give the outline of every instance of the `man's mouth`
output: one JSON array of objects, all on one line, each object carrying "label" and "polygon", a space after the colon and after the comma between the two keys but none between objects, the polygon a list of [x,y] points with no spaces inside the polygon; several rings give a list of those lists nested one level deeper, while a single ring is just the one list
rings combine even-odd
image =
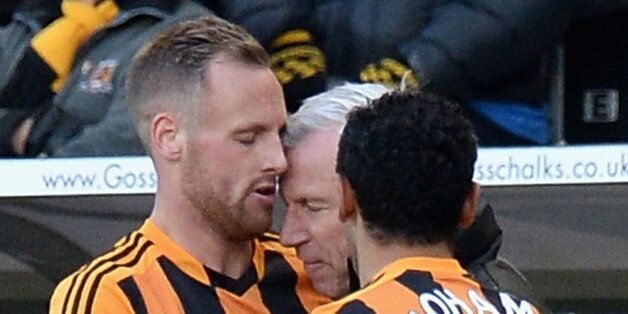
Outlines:
[{"label": "man's mouth", "polygon": [[304,256],[305,254],[300,254],[299,249],[297,249],[298,253],[297,254],[298,258],[302,261],[307,271],[313,270],[311,271],[318,269],[323,266],[323,261],[317,258],[314,258],[310,256]]},{"label": "man's mouth", "polygon": [[273,184],[263,184],[265,185],[258,186],[254,191],[255,196],[265,202],[272,203],[274,203],[276,192],[276,186]]},{"label": "man's mouth", "polygon": [[305,262],[304,260],[304,267],[307,273],[312,274],[316,273],[317,271],[321,269],[324,265],[321,261],[313,261]]},{"label": "man's mouth", "polygon": [[260,194],[264,196],[274,196],[276,192],[276,189],[274,185],[265,185],[255,189],[255,193]]}]

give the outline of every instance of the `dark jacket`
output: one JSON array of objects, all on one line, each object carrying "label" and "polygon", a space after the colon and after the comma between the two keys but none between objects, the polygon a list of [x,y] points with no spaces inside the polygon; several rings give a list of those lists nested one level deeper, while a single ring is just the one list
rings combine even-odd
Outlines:
[{"label": "dark jacket", "polygon": [[307,27],[308,20],[313,9],[315,1],[307,0],[258,0],[254,1],[246,0],[228,0],[224,1],[208,0],[199,1],[207,6],[218,15],[232,22],[242,26],[261,42],[263,45],[268,47],[272,40],[281,34],[291,29]]},{"label": "dark jacket", "polygon": [[459,233],[455,243],[455,256],[464,268],[468,270],[483,287],[498,290],[508,291],[521,298],[530,301],[543,313],[551,312],[538,296],[536,295],[532,286],[527,280],[523,274],[506,260],[497,256],[503,240],[502,231],[495,218],[493,209],[489,204],[480,210],[473,223],[469,228]]},{"label": "dark jacket", "polygon": [[[628,0],[549,0],[508,1],[500,0],[392,0],[388,1],[368,0],[286,1],[272,0],[260,0],[223,12],[224,16],[243,25],[263,41],[267,41],[280,31],[303,26],[313,33],[317,44],[325,53],[327,75],[342,80],[397,83],[410,68],[418,77],[423,88],[457,100],[465,107],[478,130],[481,145],[523,145],[548,144],[550,140],[550,121],[545,110],[549,97],[549,85],[554,54],[553,49],[564,38],[569,26],[582,20],[628,9]],[[399,64],[392,70],[383,64],[383,59],[392,59]],[[312,9],[308,19],[297,19],[305,9]],[[299,87],[304,90],[318,90],[319,86]],[[308,96],[307,92],[296,95]]]},{"label": "dark jacket", "polygon": [[61,15],[60,8],[60,0],[52,1],[26,0],[19,5],[13,15],[11,22],[0,30],[0,107],[6,107],[16,109],[36,108],[44,101],[53,96],[49,86],[55,75],[30,47],[31,40],[40,30]]},{"label": "dark jacket", "polygon": [[[498,0],[412,0],[359,0],[295,1],[261,0],[257,1],[233,1],[215,5],[223,16],[244,26],[266,44],[285,29],[305,27],[314,33],[317,42],[326,55],[328,74],[350,80],[359,80],[361,70],[370,63],[375,63],[384,58],[393,58],[410,66],[430,89],[460,100],[471,98],[504,98],[533,102],[546,97],[548,51],[557,44],[574,21],[628,8],[628,0],[586,0],[582,1],[562,0],[551,1],[543,0],[510,1]],[[305,19],[308,9],[312,13]]]},{"label": "dark jacket", "polygon": [[8,25],[0,28],[0,157],[16,157],[11,141],[14,130],[22,123],[24,119],[33,114],[34,107],[45,107],[53,95],[49,87],[50,82],[54,79],[54,74],[30,47],[31,40],[41,29],[60,16],[60,1],[24,0],[17,7]]},{"label": "dark jacket", "polygon": [[545,74],[548,51],[559,42],[564,35],[570,23],[583,18],[602,14],[628,7],[628,0],[611,1],[596,0],[582,1],[560,0],[553,1],[539,0],[514,1],[494,0],[472,0],[468,1],[446,0],[405,1],[401,0],[381,1],[373,0],[339,1],[318,1],[311,22],[314,33],[322,44],[328,60],[328,72],[351,79],[358,79],[359,71],[367,65],[386,57],[394,58],[411,66],[429,88],[443,94],[460,99],[514,97],[526,102],[530,98],[545,97]]},{"label": "dark jacket", "polygon": [[[261,42],[270,54],[271,66],[283,86],[288,112],[295,112],[300,105],[302,100],[324,91],[326,87],[326,80],[324,54],[320,49],[315,39],[308,34],[311,12],[313,11],[315,2],[310,0],[263,0],[259,1],[237,0],[222,1],[206,0],[202,2],[208,6],[218,15],[232,22],[242,26]],[[280,44],[278,38],[293,38]],[[295,36],[295,30],[301,35]]]}]

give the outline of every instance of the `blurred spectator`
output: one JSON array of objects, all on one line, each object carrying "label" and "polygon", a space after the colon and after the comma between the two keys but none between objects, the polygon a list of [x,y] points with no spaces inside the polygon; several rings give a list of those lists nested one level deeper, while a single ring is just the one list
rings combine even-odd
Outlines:
[{"label": "blurred spectator", "polygon": [[[242,24],[263,41],[268,41],[287,29],[303,27],[311,31],[325,53],[327,74],[345,79],[369,82],[398,83],[408,69],[415,72],[406,79],[410,85],[415,84],[457,100],[462,103],[475,125],[482,145],[525,145],[548,144],[550,140],[550,122],[547,114],[549,69],[552,48],[563,38],[570,24],[583,19],[606,14],[628,8],[628,0],[607,1],[600,0],[568,1],[527,0],[523,1],[483,0],[460,1],[456,0],[420,1],[393,0],[384,2],[374,0],[290,1],[267,0],[234,10],[223,10],[222,14],[233,21]],[[294,18],[311,8],[312,12],[308,20]]]},{"label": "blurred spectator", "polygon": [[16,6],[12,19],[9,24],[0,29],[0,77],[0,107],[11,107],[15,109],[0,109],[0,157],[15,156],[11,141],[14,131],[32,112],[29,108],[34,103],[40,105],[50,99],[52,92],[45,81],[46,67],[38,66],[36,62],[28,61],[28,59],[35,55],[29,45],[33,37],[44,27],[61,15],[60,6],[62,0],[25,0],[20,2],[15,2]]},{"label": "blurred spectator", "polygon": [[[39,67],[39,73],[47,73],[46,77],[38,82],[37,87],[45,87],[57,93],[52,99],[52,105],[48,107],[38,102],[10,101],[0,101],[3,105],[21,108],[35,107],[42,111],[24,122],[13,131],[12,138],[14,152],[18,155],[29,156],[44,155],[61,157],[84,156],[138,155],[145,154],[129,115],[124,100],[124,85],[127,67],[136,51],[149,39],[161,29],[180,20],[207,13],[204,8],[192,1],[168,1],[106,0],[97,4],[96,0],[66,1],[62,3],[63,16],[43,30],[32,40],[28,51],[34,52],[31,58],[23,58],[20,69],[28,71]],[[3,95],[8,99],[18,99],[28,90],[7,88],[11,84],[24,87],[28,80],[18,78],[24,73],[14,73],[8,85],[3,88]]]},{"label": "blurred spectator", "polygon": [[244,0],[218,1],[205,0],[204,3],[212,9],[216,14],[243,26],[262,43],[271,55],[271,65],[279,80],[283,84],[287,108],[291,113],[296,111],[304,99],[324,91],[326,87],[325,64],[325,57],[314,38],[308,29],[309,17],[314,9],[314,1],[306,0],[289,0],[279,1],[273,0],[251,1]]},{"label": "blurred spectator", "polygon": [[27,49],[32,38],[44,27],[61,15],[60,6],[62,0],[45,1],[47,0],[23,0],[17,5],[11,19],[7,24],[0,28],[0,61],[3,71],[0,71],[0,86],[4,92],[3,88],[11,77],[17,65],[22,58],[24,53]]}]

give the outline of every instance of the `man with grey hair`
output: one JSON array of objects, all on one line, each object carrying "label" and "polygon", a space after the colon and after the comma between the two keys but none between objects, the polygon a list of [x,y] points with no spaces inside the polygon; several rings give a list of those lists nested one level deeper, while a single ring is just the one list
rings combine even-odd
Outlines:
[{"label": "man with grey hair", "polygon": [[281,87],[270,67],[268,56],[258,42],[241,28],[216,17],[207,16],[176,25],[162,33],[145,46],[134,58],[127,84],[129,109],[133,114],[139,135],[153,160],[158,177],[158,184],[152,213],[140,229],[123,238],[114,248],[83,267],[60,283],[52,297],[51,313],[70,313],[305,313],[330,300],[316,293],[296,255],[279,244],[277,236],[265,233],[271,226],[277,179],[287,168],[280,137],[285,125],[286,111]]},{"label": "man with grey hair", "polygon": [[[348,244],[346,231],[347,225],[339,220],[339,212],[342,202],[340,179],[335,170],[336,157],[340,135],[346,123],[346,116],[352,109],[365,106],[390,90],[381,85],[348,83],[305,100],[300,109],[288,119],[287,127],[282,137],[289,166],[281,181],[281,193],[286,204],[286,210],[281,233],[281,244],[296,248],[298,254],[318,291],[333,299],[337,299],[358,288],[357,279],[349,261],[351,252]],[[533,294],[530,286],[520,273],[496,256],[501,242],[501,232],[494,219],[492,209],[488,206],[479,212],[473,225],[468,229],[460,232],[456,244],[456,257],[483,285],[507,290],[530,299]]]},{"label": "man with grey hair", "polygon": [[344,224],[339,221],[338,212],[341,202],[341,187],[339,178],[334,169],[338,141],[348,112],[353,108],[363,106],[387,92],[387,88],[374,84],[345,84],[318,95],[306,99],[298,111],[289,118],[283,141],[290,168],[281,180],[281,193],[286,204],[286,214],[282,228],[280,242],[287,246],[296,247],[298,254],[318,291],[334,299],[341,297],[349,293],[350,289],[348,261],[349,255],[349,247],[344,235]]}]

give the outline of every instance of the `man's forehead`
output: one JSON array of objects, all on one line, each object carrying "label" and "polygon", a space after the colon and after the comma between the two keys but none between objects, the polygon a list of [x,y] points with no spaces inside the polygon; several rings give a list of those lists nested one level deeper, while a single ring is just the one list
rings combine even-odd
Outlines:
[{"label": "man's forehead", "polygon": [[326,132],[316,132],[309,135],[286,153],[289,166],[287,172],[284,174],[281,185],[282,192],[288,197],[302,197],[313,198],[320,196],[321,192],[331,187],[339,184],[338,177],[335,171],[335,158],[337,149],[338,133]]},{"label": "man's forehead", "polygon": [[318,201],[323,202],[328,202],[335,198],[335,194],[339,194],[341,189],[339,178],[335,173],[325,174],[312,172],[312,176],[302,175],[304,176],[293,176],[281,181],[280,186],[280,191],[284,200],[292,202],[314,202]]},{"label": "man's forehead", "polygon": [[337,152],[337,146],[340,136],[338,131],[330,128],[330,129],[321,130],[312,132],[307,135],[299,142],[295,146],[288,150],[288,156],[293,159],[297,163],[305,163],[303,164],[317,163],[323,161],[335,160]]},{"label": "man's forehead", "polygon": [[[212,62],[206,70],[208,74],[203,84],[201,94],[201,105],[203,109],[205,119],[214,124],[228,124],[230,129],[246,129],[250,128],[280,130],[284,129],[287,117],[284,100],[280,85],[270,68],[252,66],[236,62]],[[246,78],[246,84],[234,84],[233,81],[241,81]]]}]

